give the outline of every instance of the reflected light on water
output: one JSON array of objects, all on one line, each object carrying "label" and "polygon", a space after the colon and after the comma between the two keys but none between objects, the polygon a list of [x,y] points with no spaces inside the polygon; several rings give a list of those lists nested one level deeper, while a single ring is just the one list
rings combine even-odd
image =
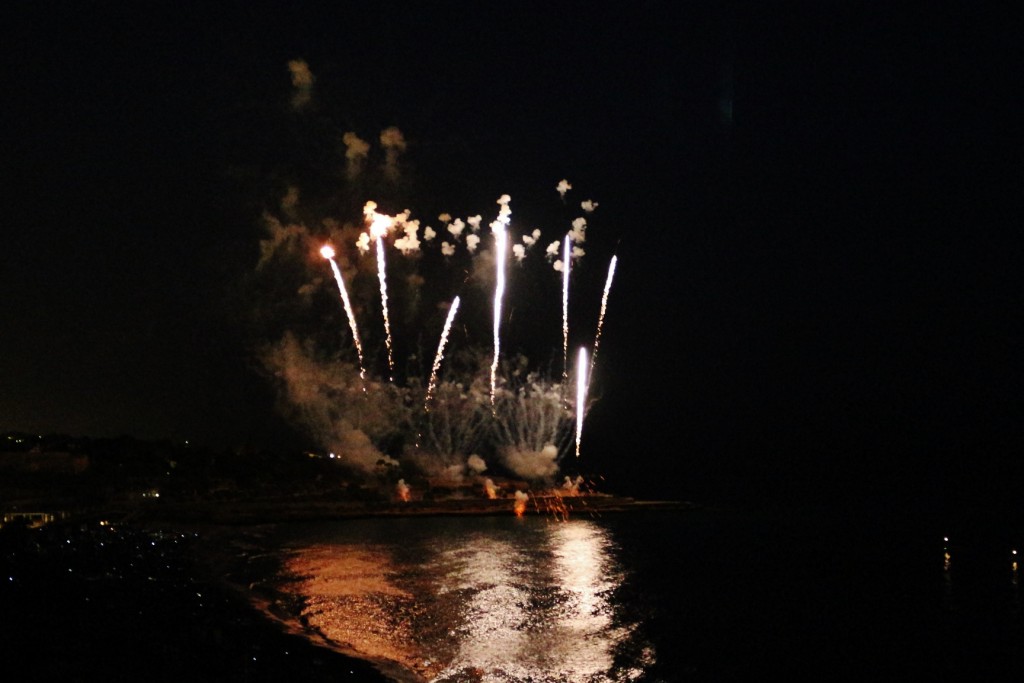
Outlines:
[{"label": "reflected light on water", "polygon": [[[436,532],[422,534],[411,544],[375,547],[374,562],[356,562],[342,560],[366,555],[359,544],[337,545],[328,554],[321,545],[315,548],[316,563],[299,560],[306,551],[298,550],[291,568],[305,574],[297,589],[315,610],[305,612],[311,624],[337,643],[356,644],[362,653],[397,660],[431,681],[450,683],[461,681],[585,681],[589,683],[633,680],[643,674],[644,662],[616,662],[616,655],[637,626],[623,617],[613,598],[624,577],[609,531],[588,520],[553,522],[537,518],[512,519],[502,533]],[[401,612],[401,642],[396,642],[397,633],[352,633],[352,624],[367,623],[356,613],[368,610],[387,620]],[[342,577],[368,589],[356,601],[348,590],[344,599],[322,579],[326,576]],[[323,561],[330,556],[346,564],[343,572]],[[653,651],[643,651],[646,664],[653,663]]]},{"label": "reflected light on water", "polygon": [[605,531],[590,522],[550,524],[544,528],[546,551],[535,557],[521,556],[514,546],[461,548],[461,561],[454,563],[450,578],[472,596],[466,603],[464,626],[460,634],[458,651],[453,660],[438,676],[438,680],[463,680],[461,675],[475,669],[501,676],[501,680],[599,680],[612,669],[615,645],[629,630],[612,628],[613,607],[608,598],[620,578],[614,573]]}]

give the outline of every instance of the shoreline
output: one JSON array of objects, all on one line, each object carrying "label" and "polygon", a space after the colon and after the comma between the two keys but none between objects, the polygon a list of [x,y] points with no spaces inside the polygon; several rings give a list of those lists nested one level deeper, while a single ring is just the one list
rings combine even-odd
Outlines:
[{"label": "shoreline", "polygon": [[294,594],[283,589],[281,585],[293,579],[284,575],[279,553],[283,550],[264,541],[270,530],[290,522],[285,521],[255,525],[202,524],[193,528],[200,538],[194,559],[210,572],[210,579],[215,581],[241,603],[254,610],[284,634],[304,639],[312,645],[372,668],[384,683],[426,683],[426,679],[396,661],[371,656],[350,645],[332,640],[307,622],[301,613],[303,601]]},{"label": "shoreline", "polygon": [[[332,640],[305,619],[301,598],[287,591],[282,549],[270,538],[275,529],[294,523],[379,517],[515,515],[511,499],[372,502],[260,497],[233,501],[148,500],[91,507],[35,505],[30,509],[64,510],[52,522],[34,527],[21,522],[0,527],[0,567],[8,579],[0,589],[10,617],[20,625],[15,663],[61,679],[79,669],[94,669],[116,679],[125,670],[147,669],[153,680],[279,681],[283,676],[295,681],[351,680],[366,683],[424,683],[428,679],[406,663],[365,654],[350,644]],[[699,505],[675,501],[640,501],[610,496],[537,497],[523,515],[546,515],[559,520],[655,510],[696,510]],[[61,639],[37,639],[53,622],[72,625]],[[202,663],[213,656],[212,668]],[[111,651],[110,642],[122,643]]]},{"label": "shoreline", "polygon": [[[136,522],[147,526],[180,528],[199,534],[196,560],[209,570],[210,578],[286,634],[305,639],[312,645],[372,667],[383,680],[392,683],[426,683],[429,679],[401,661],[368,655],[351,644],[334,641],[310,623],[302,616],[303,600],[282,586],[295,578],[285,575],[279,548],[266,538],[280,526],[296,523],[376,517],[516,516],[509,500],[457,500],[367,504],[335,503],[298,504],[293,501],[250,501],[246,504],[215,505],[216,510],[204,509],[202,521],[193,521],[198,512],[194,509],[186,514],[177,506],[156,506]],[[552,515],[564,520],[576,515],[614,514],[658,510],[692,510],[700,507],[695,504],[677,501],[645,501],[609,496],[587,496],[573,501],[574,505],[566,510],[565,501],[541,500],[524,511],[523,516]]]},{"label": "shoreline", "polygon": [[[486,499],[456,498],[434,501],[418,501],[358,502],[334,500],[327,498],[299,500],[292,498],[263,498],[225,502],[189,501],[174,502],[150,501],[133,509],[128,515],[130,521],[149,524],[162,523],[200,523],[234,525],[252,525],[374,517],[443,516],[515,516],[514,499]],[[690,510],[702,509],[700,505],[688,501],[645,500],[607,495],[583,495],[579,496],[532,496],[520,514],[552,516],[567,520],[577,515],[613,514],[643,511]]]}]

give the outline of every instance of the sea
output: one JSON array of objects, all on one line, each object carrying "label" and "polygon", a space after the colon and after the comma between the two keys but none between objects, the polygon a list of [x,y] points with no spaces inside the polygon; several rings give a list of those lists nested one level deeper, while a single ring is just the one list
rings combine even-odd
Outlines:
[{"label": "sea", "polygon": [[791,681],[879,680],[1024,680],[1024,629],[1016,549],[1010,537],[958,538],[929,527],[892,525],[880,530],[825,524],[812,519],[707,508],[618,512],[599,515],[451,516],[348,519],[275,526],[263,540],[276,559],[275,588],[286,597],[276,611],[286,610],[296,627],[350,654],[399,665],[388,678],[437,682],[574,683],[756,680],[777,675]]}]

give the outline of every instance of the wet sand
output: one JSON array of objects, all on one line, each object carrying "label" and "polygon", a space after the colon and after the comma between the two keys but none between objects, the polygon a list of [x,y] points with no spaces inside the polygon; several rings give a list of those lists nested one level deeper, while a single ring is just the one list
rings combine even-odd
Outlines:
[{"label": "wet sand", "polygon": [[[205,526],[197,528],[201,540],[197,555],[210,573],[240,601],[245,601],[283,632],[358,662],[376,673],[376,680],[400,683],[422,683],[427,680],[418,670],[414,653],[407,646],[411,639],[381,615],[366,608],[373,596],[382,593],[397,594],[396,589],[373,577],[374,558],[368,553],[357,556],[336,557],[326,553],[307,564],[282,559],[288,552],[267,542],[274,525],[252,526]],[[310,588],[329,598],[348,598],[355,604],[344,624],[325,621],[316,601],[306,601],[301,596],[309,594]]]}]

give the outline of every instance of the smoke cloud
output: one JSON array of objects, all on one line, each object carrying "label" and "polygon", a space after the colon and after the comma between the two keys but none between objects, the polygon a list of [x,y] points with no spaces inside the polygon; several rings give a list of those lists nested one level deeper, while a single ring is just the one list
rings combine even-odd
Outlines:
[{"label": "smoke cloud", "polygon": [[346,158],[346,175],[350,180],[359,176],[363,169],[370,150],[370,144],[361,138],[355,133],[350,131],[343,134],[342,141],[346,148],[345,156]]},{"label": "smoke cloud", "polygon": [[293,109],[298,110],[305,108],[311,102],[312,96],[312,90],[315,79],[306,61],[299,59],[289,61],[287,65],[291,75],[291,79],[293,87],[293,93],[291,102]]},{"label": "smoke cloud", "polygon": [[471,454],[467,460],[467,466],[473,473],[478,475],[487,470],[486,462],[477,454]]},{"label": "smoke cloud", "polygon": [[383,130],[380,135],[380,142],[385,152],[385,160],[384,169],[387,176],[393,180],[398,178],[399,174],[398,160],[400,155],[406,150],[406,142],[402,133],[398,128],[393,126]]},{"label": "smoke cloud", "polygon": [[286,418],[303,428],[305,432],[339,456],[342,462],[360,472],[372,473],[379,464],[398,465],[396,461],[380,451],[374,444],[373,438],[381,439],[405,422],[394,402],[388,402],[385,390],[363,393],[358,369],[355,364],[317,359],[309,344],[302,344],[293,334],[286,334],[279,343],[264,350],[262,359],[265,367],[273,374],[281,389],[280,410]]},{"label": "smoke cloud", "polygon": [[558,454],[558,448],[553,444],[547,444],[539,451],[520,450],[510,446],[502,450],[503,462],[511,471],[527,480],[549,480],[557,474],[558,470],[557,460]]}]

